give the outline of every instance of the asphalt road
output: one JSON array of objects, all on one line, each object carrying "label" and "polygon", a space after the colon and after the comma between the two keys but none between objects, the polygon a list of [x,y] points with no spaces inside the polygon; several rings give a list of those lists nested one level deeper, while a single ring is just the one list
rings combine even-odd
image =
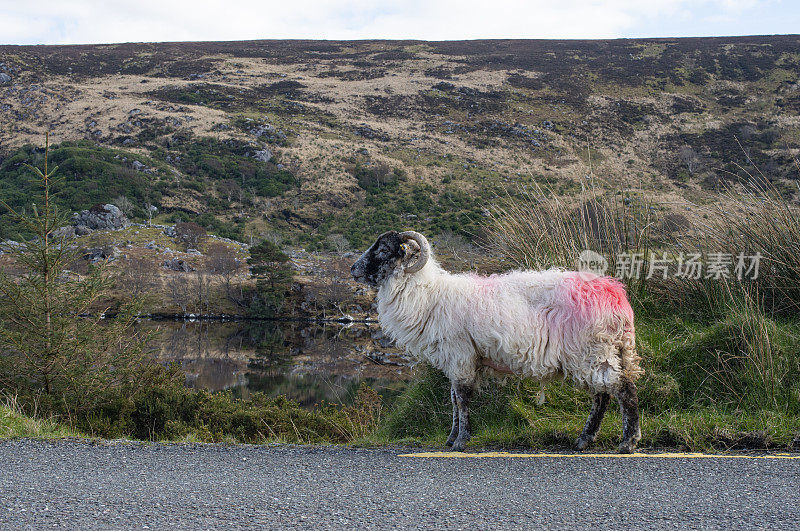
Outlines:
[{"label": "asphalt road", "polygon": [[247,527],[266,528],[495,528],[530,527],[737,528],[797,529],[800,525],[800,459],[669,458],[600,456],[596,457],[402,457],[397,454],[416,450],[369,450],[332,447],[185,445],[16,440],[0,442],[0,528],[213,528]]}]

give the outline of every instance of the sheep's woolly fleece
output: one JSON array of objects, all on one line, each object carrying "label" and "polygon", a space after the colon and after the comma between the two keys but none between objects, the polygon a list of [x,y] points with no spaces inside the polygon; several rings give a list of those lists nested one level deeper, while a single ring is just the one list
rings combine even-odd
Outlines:
[{"label": "sheep's woolly fleece", "polygon": [[633,381],[641,372],[635,350],[633,314],[623,286],[616,280],[591,274],[552,269],[545,271],[518,271],[486,277],[470,274],[449,274],[431,257],[421,270],[410,276],[396,270],[379,288],[377,300],[381,325],[389,335],[419,358],[425,359],[447,374],[452,381],[474,381],[482,357],[521,376],[542,380],[562,375],[571,379],[578,385],[599,392],[616,393],[623,374]]}]

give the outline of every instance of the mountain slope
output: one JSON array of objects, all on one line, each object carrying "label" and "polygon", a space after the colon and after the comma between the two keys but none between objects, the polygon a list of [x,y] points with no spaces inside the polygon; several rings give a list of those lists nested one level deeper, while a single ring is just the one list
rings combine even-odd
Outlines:
[{"label": "mountain slope", "polygon": [[[493,197],[539,183],[567,197],[581,190],[589,173],[621,190],[653,193],[665,209],[692,214],[688,201],[714,201],[717,187],[757,168],[795,194],[796,160],[800,143],[800,36],[588,41],[476,41],[454,42],[382,41],[270,41],[82,46],[0,47],[0,70],[12,79],[0,87],[0,178],[4,197],[24,203],[18,163],[37,158],[25,144],[41,145],[48,128],[55,143],[85,141],[59,148],[82,151],[66,170],[64,206],[74,209],[125,195],[134,203],[134,214],[143,215],[144,203],[155,203],[164,219],[193,219],[237,238],[275,236],[312,248],[329,245],[329,234],[340,233],[357,247],[388,227],[413,227],[431,234],[455,232],[474,236]],[[83,184],[68,185],[82,171]]]}]

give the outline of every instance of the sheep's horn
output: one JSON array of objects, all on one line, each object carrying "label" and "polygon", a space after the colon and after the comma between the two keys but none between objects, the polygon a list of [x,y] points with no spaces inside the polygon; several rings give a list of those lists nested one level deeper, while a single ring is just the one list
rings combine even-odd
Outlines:
[{"label": "sheep's horn", "polygon": [[412,240],[418,244],[420,248],[420,253],[419,257],[416,261],[405,268],[405,273],[414,273],[422,269],[427,262],[430,256],[430,245],[425,237],[420,233],[413,231],[406,231],[399,234],[403,240]]}]

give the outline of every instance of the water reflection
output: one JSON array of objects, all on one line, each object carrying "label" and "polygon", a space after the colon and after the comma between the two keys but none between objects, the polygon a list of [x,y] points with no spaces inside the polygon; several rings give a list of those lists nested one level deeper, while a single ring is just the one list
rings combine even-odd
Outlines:
[{"label": "water reflection", "polygon": [[410,361],[382,335],[377,325],[360,323],[349,326],[331,323],[257,321],[235,322],[203,321],[141,321],[138,326],[158,329],[158,334],[152,345],[156,359],[163,363],[178,362],[184,370],[187,386],[215,391],[231,389],[234,394],[246,398],[251,392],[260,391],[272,396],[284,395],[309,408],[324,401],[346,403],[351,400],[361,382],[366,382],[383,394],[392,395],[400,391],[411,376]]}]

